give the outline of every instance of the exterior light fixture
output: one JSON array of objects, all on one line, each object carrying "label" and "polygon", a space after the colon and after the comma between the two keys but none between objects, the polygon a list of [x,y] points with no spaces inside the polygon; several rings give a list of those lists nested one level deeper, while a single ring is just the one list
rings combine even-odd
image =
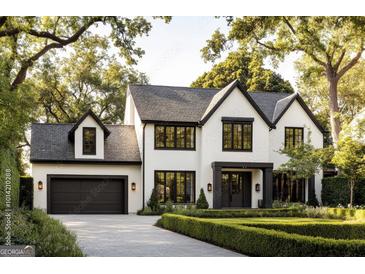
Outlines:
[{"label": "exterior light fixture", "polygon": [[255,188],[256,192],[260,192],[260,184],[257,183],[255,186]]},{"label": "exterior light fixture", "polygon": [[134,191],[136,190],[136,184],[137,183],[133,182],[131,184],[131,190]]},{"label": "exterior light fixture", "polygon": [[43,188],[43,183],[44,182],[40,181],[38,183],[38,190],[42,190]]},{"label": "exterior light fixture", "polygon": [[212,185],[213,184],[209,183],[208,182],[207,187],[208,192],[211,192],[212,190]]}]

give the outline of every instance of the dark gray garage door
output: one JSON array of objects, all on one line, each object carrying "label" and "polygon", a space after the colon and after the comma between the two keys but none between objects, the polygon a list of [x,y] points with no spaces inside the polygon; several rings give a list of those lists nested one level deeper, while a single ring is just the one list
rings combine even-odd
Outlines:
[{"label": "dark gray garage door", "polygon": [[127,180],[123,178],[105,178],[84,176],[74,177],[65,176],[63,177],[51,177],[48,192],[48,204],[49,213],[58,214],[78,214],[82,213],[89,214],[113,214],[128,213]]}]

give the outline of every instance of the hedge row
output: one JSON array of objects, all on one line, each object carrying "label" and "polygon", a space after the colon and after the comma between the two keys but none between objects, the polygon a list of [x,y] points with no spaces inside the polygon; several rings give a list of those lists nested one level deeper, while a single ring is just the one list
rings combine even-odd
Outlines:
[{"label": "hedge row", "polygon": [[192,217],[207,218],[234,218],[257,217],[303,217],[303,209],[276,208],[278,209],[248,209],[226,210],[217,210],[213,209],[201,210],[187,210],[177,211],[176,214],[188,216]]},{"label": "hedge row", "polygon": [[[14,211],[12,217],[13,222],[12,225],[12,244],[17,245],[35,245],[36,256],[56,257],[77,256],[84,256],[76,241],[76,237],[73,233],[69,232],[61,222],[50,217],[45,213],[38,209],[36,209],[31,211],[19,210]],[[0,212],[0,245],[5,244],[5,237],[4,224],[2,223],[5,219]]]},{"label": "hedge row", "polygon": [[343,240],[329,239],[318,237],[314,237],[295,234],[290,234],[285,232],[234,224],[221,223],[216,220],[202,219],[191,217],[172,214],[164,214],[158,223],[161,227],[177,232],[230,249],[240,252],[240,253],[252,256],[365,256],[365,240]]},{"label": "hedge row", "polygon": [[[339,176],[335,177],[331,177],[323,178],[322,183],[322,189],[321,196],[323,205],[328,206],[337,206],[340,204],[346,206],[349,204],[350,196],[350,192],[349,185],[346,178]],[[354,205],[365,205],[365,179],[361,179],[355,184],[354,195]]]},{"label": "hedge row", "polygon": [[343,239],[365,239],[365,224],[355,223],[357,224],[339,223],[328,223],[324,222],[320,223],[314,223],[292,222],[288,223],[270,222],[250,222],[248,223],[242,223],[242,225],[247,226],[276,230],[303,235],[311,236],[315,237],[319,236],[324,238]]}]

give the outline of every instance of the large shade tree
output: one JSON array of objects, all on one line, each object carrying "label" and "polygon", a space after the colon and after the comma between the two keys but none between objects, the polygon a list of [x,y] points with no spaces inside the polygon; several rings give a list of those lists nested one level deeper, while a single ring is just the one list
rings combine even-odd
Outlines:
[{"label": "large shade tree", "polygon": [[261,55],[257,53],[250,53],[244,50],[238,50],[240,51],[230,53],[226,59],[214,65],[210,71],[204,73],[200,76],[192,83],[191,87],[218,88],[222,88],[234,80],[238,79],[245,86],[247,90],[252,91],[284,92],[294,92],[294,91],[289,81],[284,80],[280,75],[271,70],[263,68],[263,59]]},{"label": "large shade tree", "polygon": [[274,62],[282,60],[289,54],[293,52],[300,52],[317,64],[328,83],[328,91],[331,133],[334,143],[338,141],[341,124],[339,115],[340,111],[338,97],[338,85],[343,76],[351,70],[360,60],[364,50],[365,28],[365,17],[287,17],[283,16],[277,17],[228,17],[227,21],[230,26],[230,30],[227,36],[217,32],[213,34],[212,39],[207,42],[207,46],[202,49],[203,57],[207,60],[214,60],[220,57],[222,51],[227,49],[228,42],[236,41],[240,48],[260,50],[264,54],[271,57]]},{"label": "large shade tree", "polygon": [[[84,17],[16,17],[0,16],[0,52],[1,102],[1,112],[13,115],[0,115],[0,123],[5,129],[0,132],[0,139],[6,147],[14,147],[20,140],[26,126],[31,120],[34,107],[27,108],[35,96],[29,96],[32,92],[31,81],[26,81],[35,74],[34,69],[44,58],[50,58],[51,62],[57,59],[51,59],[61,52],[65,53],[65,49],[70,49],[77,41],[90,41],[95,38],[92,28],[103,27],[109,30],[105,32],[104,37],[108,39],[108,47],[114,47],[118,49],[118,54],[128,65],[136,63],[139,57],[143,55],[144,51],[136,45],[135,41],[137,37],[148,34],[151,29],[151,24],[146,18],[140,17],[96,16]],[[166,22],[171,18],[165,18]],[[14,117],[20,117],[16,121]]]}]

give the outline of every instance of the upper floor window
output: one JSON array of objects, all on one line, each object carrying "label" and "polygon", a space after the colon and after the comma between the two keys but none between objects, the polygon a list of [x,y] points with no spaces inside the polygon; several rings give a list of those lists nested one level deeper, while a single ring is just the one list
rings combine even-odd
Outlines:
[{"label": "upper floor window", "polygon": [[83,154],[86,155],[96,155],[96,128],[84,127],[83,130]]},{"label": "upper floor window", "polygon": [[230,151],[252,151],[252,122],[223,122],[223,150]]},{"label": "upper floor window", "polygon": [[299,127],[285,127],[285,148],[293,148],[297,147],[303,143],[304,137],[304,129]]},{"label": "upper floor window", "polygon": [[159,125],[155,125],[155,149],[168,149],[195,150],[195,127],[189,126],[175,126]]}]

